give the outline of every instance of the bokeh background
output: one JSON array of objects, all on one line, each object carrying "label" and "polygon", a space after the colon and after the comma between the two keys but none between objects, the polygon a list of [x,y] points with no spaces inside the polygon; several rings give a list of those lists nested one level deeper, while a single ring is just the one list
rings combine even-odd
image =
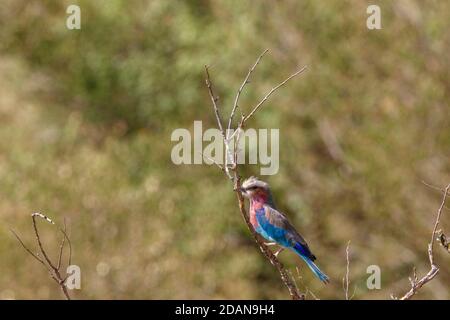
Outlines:
[{"label": "bokeh background", "polygon": [[[175,166],[171,161],[171,132],[177,128],[193,128],[193,120],[202,120],[205,128],[216,125],[204,83],[203,66],[208,63],[226,113],[230,111],[234,95],[250,65],[265,48],[270,49],[241,99],[241,107],[247,112],[261,96],[298,67],[308,65],[308,71],[278,91],[251,122],[253,128],[280,128],[280,172],[265,179],[271,184],[279,206],[308,239],[322,269],[330,275],[333,283],[323,287],[293,254],[283,252],[281,259],[293,274],[301,291],[307,288],[322,299],[342,299],[346,244],[350,239],[350,291],[356,290],[354,299],[388,299],[391,293],[400,295],[409,288],[408,278],[415,264],[419,276],[428,271],[427,244],[441,199],[440,192],[424,185],[422,181],[441,187],[450,182],[450,59],[450,1],[163,1],[101,1],[3,0],[0,9],[0,299],[62,298],[61,294],[44,269],[19,246],[9,229],[15,229],[31,247],[33,242],[30,212],[41,211],[61,224],[66,216],[73,247],[73,262],[82,268],[82,289],[71,293],[78,299],[161,299],[190,298],[280,299],[289,298],[275,269],[263,258],[242,221],[231,186],[215,166],[200,165]],[[441,267],[438,277],[417,295],[423,299],[450,299],[450,255],[436,245],[436,259]],[[66,30],[66,7],[71,4],[81,5],[81,30]],[[378,4],[382,12],[382,30],[366,29],[367,5]],[[373,264],[381,266],[381,290],[366,289],[366,267]],[[45,241],[56,257],[58,241],[54,227],[40,224]],[[450,211],[446,207],[441,226],[450,233]],[[259,174],[258,166],[246,166],[244,175]]]}]

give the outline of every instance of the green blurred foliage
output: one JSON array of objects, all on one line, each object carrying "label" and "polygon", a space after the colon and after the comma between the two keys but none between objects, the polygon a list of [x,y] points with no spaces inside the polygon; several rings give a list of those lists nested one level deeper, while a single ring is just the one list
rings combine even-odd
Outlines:
[{"label": "green blurred foliage", "polygon": [[[287,298],[286,289],[281,285],[277,272],[262,257],[241,220],[231,186],[214,166],[175,166],[170,159],[172,131],[178,127],[192,129],[194,120],[202,120],[204,128],[215,124],[203,77],[203,65],[209,64],[225,115],[229,113],[234,95],[250,65],[265,48],[270,49],[240,101],[244,114],[273,86],[305,63],[309,70],[276,93],[249,125],[258,128],[280,128],[280,173],[268,178],[278,203],[311,244],[320,265],[332,278],[332,283],[324,288],[292,253],[282,253],[281,258],[292,271],[302,291],[307,288],[322,298],[344,298],[341,283],[345,270],[345,245],[351,240],[351,287],[356,286],[356,299],[383,299],[406,290],[413,265],[417,266],[419,275],[427,271],[426,249],[436,211],[440,203],[440,193],[421,184],[422,180],[440,186],[450,183],[450,120],[449,97],[450,3],[443,1],[378,1],[382,11],[382,30],[369,31],[366,27],[368,1],[136,1],[75,1],[81,6],[82,30],[70,31],[65,28],[66,8],[72,1],[36,0],[5,0],[0,7],[0,185],[3,196],[0,205],[0,298],[59,298],[61,294],[38,264],[24,253],[8,230],[12,227],[29,243],[33,243],[29,213],[40,210],[59,222],[67,216],[74,250],[73,261],[82,269],[82,290],[75,293],[75,298]],[[419,298],[449,299],[450,256],[436,246],[436,259],[442,267],[439,276],[419,293]],[[382,271],[382,290],[366,290],[367,265],[378,264]],[[43,226],[49,245],[58,248],[50,227]],[[441,225],[450,233],[450,213],[447,209]],[[258,174],[257,166],[247,166],[245,175]],[[300,266],[300,279],[294,267]]]}]

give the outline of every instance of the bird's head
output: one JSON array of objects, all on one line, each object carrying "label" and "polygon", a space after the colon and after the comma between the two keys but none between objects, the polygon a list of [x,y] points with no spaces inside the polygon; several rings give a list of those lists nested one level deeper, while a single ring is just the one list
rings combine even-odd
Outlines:
[{"label": "bird's head", "polygon": [[263,201],[271,202],[272,200],[270,189],[268,183],[262,181],[257,178],[252,176],[243,182],[241,186],[240,190],[243,196],[251,200],[259,199]]}]

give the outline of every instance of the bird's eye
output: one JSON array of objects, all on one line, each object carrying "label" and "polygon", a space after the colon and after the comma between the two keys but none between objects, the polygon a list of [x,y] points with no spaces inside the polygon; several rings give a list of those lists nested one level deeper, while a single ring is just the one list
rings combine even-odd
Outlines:
[{"label": "bird's eye", "polygon": [[255,186],[247,188],[247,190],[256,190],[257,188],[258,187]]}]

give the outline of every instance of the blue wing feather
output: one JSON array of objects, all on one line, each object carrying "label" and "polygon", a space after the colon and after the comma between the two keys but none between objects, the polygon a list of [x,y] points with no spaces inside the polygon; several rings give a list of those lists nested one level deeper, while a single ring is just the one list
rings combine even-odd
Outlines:
[{"label": "blue wing feather", "polygon": [[306,242],[300,234],[295,229],[285,216],[280,212],[269,206],[264,206],[255,212],[258,224],[256,231],[267,240],[276,242],[280,245],[291,249],[301,257],[312,271],[322,282],[326,283],[330,282],[328,276],[321,271],[313,262],[316,258],[311,252]]},{"label": "blue wing feather", "polygon": [[300,235],[289,221],[285,215],[273,208],[269,206],[265,206],[261,209],[264,209],[264,218],[262,215],[262,210],[259,214],[261,222],[259,222],[262,228],[267,230],[269,234],[273,234],[272,239],[286,247],[290,247],[294,249],[306,257],[314,261],[316,258],[311,252],[305,239]]}]

